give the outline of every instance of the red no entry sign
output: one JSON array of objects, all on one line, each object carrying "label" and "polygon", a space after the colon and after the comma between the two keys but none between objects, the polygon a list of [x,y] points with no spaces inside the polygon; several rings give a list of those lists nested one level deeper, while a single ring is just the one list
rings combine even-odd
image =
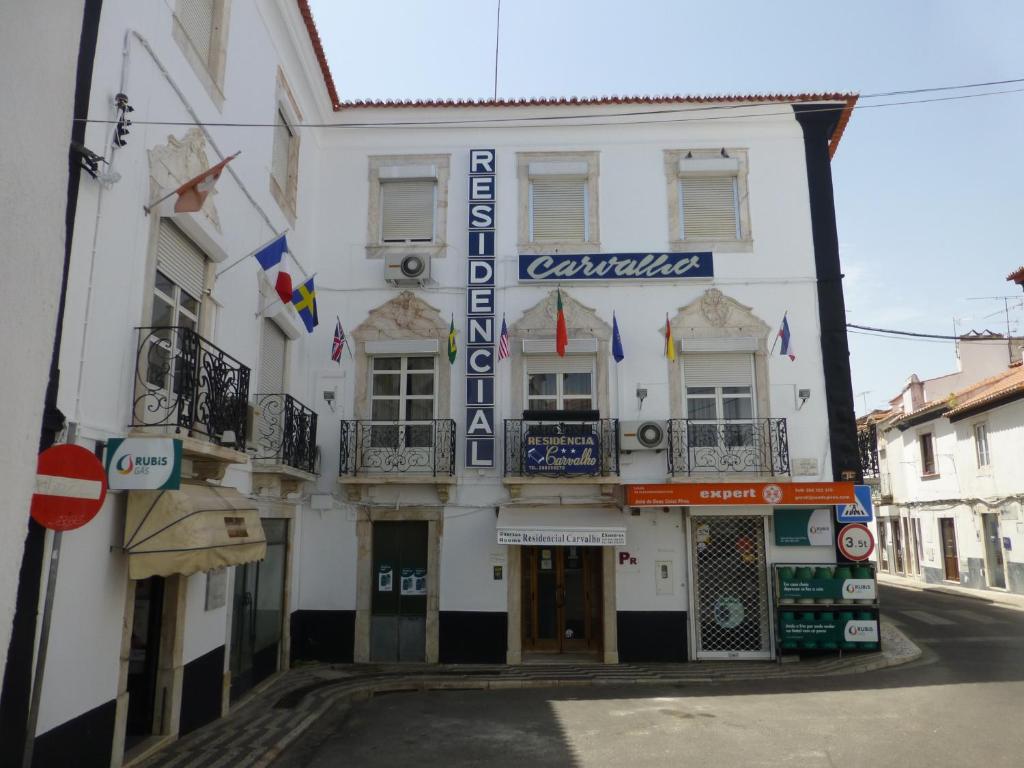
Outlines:
[{"label": "red no entry sign", "polygon": [[36,486],[31,505],[31,515],[41,526],[58,531],[73,530],[86,524],[96,515],[103,503],[107,489],[104,469],[101,463],[94,454],[82,446],[65,444],[51,447],[39,455],[37,467]]}]

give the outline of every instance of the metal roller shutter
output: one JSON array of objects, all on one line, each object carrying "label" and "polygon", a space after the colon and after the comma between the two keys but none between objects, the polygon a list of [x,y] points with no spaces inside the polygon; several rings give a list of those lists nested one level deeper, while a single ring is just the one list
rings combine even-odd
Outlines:
[{"label": "metal roller shutter", "polygon": [[194,298],[201,300],[205,283],[206,259],[205,255],[179,228],[168,220],[162,219],[159,226],[157,253],[157,269]]},{"label": "metal roller shutter", "polygon": [[679,195],[680,205],[680,219],[682,223],[682,238],[691,240],[714,239],[739,239],[738,226],[736,178],[732,176],[724,177],[695,177],[681,178]]},{"label": "metal roller shutter", "polygon": [[259,394],[284,394],[285,374],[286,346],[287,339],[285,335],[275,322],[269,319],[264,319],[261,335],[261,343],[259,389]]},{"label": "metal roller shutter", "polygon": [[432,242],[434,238],[434,215],[436,180],[389,181],[381,182],[381,202],[382,242]]},{"label": "metal roller shutter", "polygon": [[682,357],[684,386],[691,387],[753,386],[753,355],[747,354],[686,353]]},{"label": "metal roller shutter", "polygon": [[177,18],[192,44],[204,61],[208,62],[210,57],[214,10],[214,0],[179,0]]},{"label": "metal roller shutter", "polygon": [[556,177],[533,178],[530,183],[531,237],[532,242],[584,242],[588,239],[586,213],[586,179]]},{"label": "metal roller shutter", "polygon": [[526,361],[527,373],[593,373],[594,369],[595,357],[588,355],[579,355],[562,357],[555,355],[529,355]]}]

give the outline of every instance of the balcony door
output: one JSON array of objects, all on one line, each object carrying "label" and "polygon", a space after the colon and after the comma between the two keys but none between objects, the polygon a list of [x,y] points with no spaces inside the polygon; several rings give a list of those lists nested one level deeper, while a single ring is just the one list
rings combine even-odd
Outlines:
[{"label": "balcony door", "polygon": [[691,469],[697,471],[758,471],[771,465],[764,454],[768,440],[762,438],[756,419],[756,400],[754,388],[754,362],[752,354],[700,353],[683,354],[684,406],[687,422],[686,448]]},{"label": "balcony door", "polygon": [[386,471],[430,471],[433,466],[432,456],[436,407],[437,357],[432,355],[408,356],[373,356],[371,370],[371,418],[369,444],[364,450],[362,460],[365,466]]}]

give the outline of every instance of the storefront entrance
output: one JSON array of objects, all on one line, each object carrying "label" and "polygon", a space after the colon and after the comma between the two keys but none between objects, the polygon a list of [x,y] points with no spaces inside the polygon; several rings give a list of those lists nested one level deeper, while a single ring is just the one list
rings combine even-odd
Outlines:
[{"label": "storefront entrance", "polygon": [[148,737],[160,732],[156,708],[156,696],[164,597],[164,579],[155,576],[135,582],[134,605],[127,678],[128,708],[125,736],[125,751],[130,750]]},{"label": "storefront entrance", "polygon": [[770,658],[772,654],[768,583],[765,552],[765,518],[758,516],[691,516],[691,551],[696,659],[753,659]]},{"label": "storefront entrance", "polygon": [[939,520],[945,580],[960,582],[958,552],[956,539],[955,522],[953,518],[940,518]]},{"label": "storefront entrance", "polygon": [[982,514],[985,551],[985,561],[988,587],[1006,590],[1005,559],[1003,549],[1003,544],[999,529],[999,515],[995,512]]},{"label": "storefront entrance", "polygon": [[554,546],[554,547],[522,547],[522,614],[523,650],[559,653],[598,653],[601,649],[602,628],[601,547]]},{"label": "storefront entrance", "polygon": [[373,522],[373,571],[369,658],[372,662],[424,661],[426,657],[428,523],[424,521]]}]

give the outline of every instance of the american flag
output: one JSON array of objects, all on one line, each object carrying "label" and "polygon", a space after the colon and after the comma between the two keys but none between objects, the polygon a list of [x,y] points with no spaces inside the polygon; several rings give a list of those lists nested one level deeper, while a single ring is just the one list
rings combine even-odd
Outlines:
[{"label": "american flag", "polygon": [[331,358],[340,365],[343,351],[346,341],[345,333],[340,322],[340,318],[336,318],[337,321],[333,339]]},{"label": "american flag", "polygon": [[498,359],[499,361],[510,357],[509,336],[505,318],[503,315],[502,324],[498,348]]}]

